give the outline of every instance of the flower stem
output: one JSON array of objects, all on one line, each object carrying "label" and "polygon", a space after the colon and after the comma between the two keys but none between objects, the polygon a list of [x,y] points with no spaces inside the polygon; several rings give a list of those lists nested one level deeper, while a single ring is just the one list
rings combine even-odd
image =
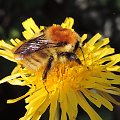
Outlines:
[{"label": "flower stem", "polygon": [[57,103],[57,107],[56,111],[55,120],[60,120],[60,105],[61,104]]}]

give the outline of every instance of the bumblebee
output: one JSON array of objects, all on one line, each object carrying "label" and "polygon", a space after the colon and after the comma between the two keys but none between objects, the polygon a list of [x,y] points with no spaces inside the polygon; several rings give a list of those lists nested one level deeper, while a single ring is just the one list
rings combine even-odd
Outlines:
[{"label": "bumblebee", "polygon": [[52,64],[54,60],[60,60],[60,57],[64,57],[63,56],[67,59],[71,61],[72,60],[73,60],[79,64],[81,64],[81,62],[75,53],[76,51],[80,46],[80,37],[76,32],[66,28],[63,28],[59,25],[54,26],[46,27],[41,33],[38,37],[30,39],[30,40],[23,42],[23,44],[18,47],[14,52],[15,56],[15,59],[19,60],[24,61],[23,64],[24,62],[23,66],[26,66],[32,69],[32,70],[36,70],[40,68],[40,66],[46,65],[44,66],[46,66],[44,70],[42,78],[43,80],[46,79],[48,71],[51,69]]}]

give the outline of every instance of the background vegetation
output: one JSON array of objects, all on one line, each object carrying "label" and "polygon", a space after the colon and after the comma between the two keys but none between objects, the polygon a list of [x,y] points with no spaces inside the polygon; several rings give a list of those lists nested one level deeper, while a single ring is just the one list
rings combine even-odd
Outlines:
[{"label": "background vegetation", "polygon": [[[89,34],[90,37],[98,32],[102,34],[104,37],[108,36],[111,40],[111,46],[115,48],[117,53],[120,53],[120,0],[0,0],[0,39],[8,40],[11,38],[17,38],[24,39],[21,33],[24,29],[22,27],[21,23],[28,18],[31,17],[36,21],[37,25],[43,25],[48,26],[54,23],[58,23],[59,24],[64,21],[65,18],[70,16],[71,17],[75,18],[75,22],[74,28],[81,36],[84,32],[85,33]],[[12,86],[7,83],[0,85],[0,119],[3,120],[17,120],[25,114],[25,110],[24,106],[25,106],[24,100],[22,100],[14,104],[7,105],[6,103],[7,99],[14,98],[15,98],[24,94],[28,89],[27,87]],[[116,106],[114,112],[109,112],[106,108],[102,107],[101,109],[93,108],[101,115],[104,120],[120,120],[120,107]],[[2,78],[10,74],[11,70],[14,68],[15,64],[10,62],[5,59],[0,57],[0,78]],[[79,113],[77,119],[80,120],[89,120],[89,119],[86,113],[80,108],[79,109]],[[49,116],[48,112],[47,112],[43,115],[42,120],[46,120]]]}]

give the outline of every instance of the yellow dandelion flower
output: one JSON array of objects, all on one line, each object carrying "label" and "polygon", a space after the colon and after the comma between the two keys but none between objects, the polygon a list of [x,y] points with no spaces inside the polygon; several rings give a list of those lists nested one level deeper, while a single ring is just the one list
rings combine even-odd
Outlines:
[{"label": "yellow dandelion flower", "polygon": [[[25,65],[25,61],[20,60],[16,60],[13,50],[23,43],[19,39],[11,40],[12,45],[7,44],[2,40],[0,43],[0,55],[7,59],[17,63],[17,65],[12,72],[11,75],[4,78],[0,81],[0,83],[8,82],[13,85],[18,85],[23,86],[27,85],[30,89],[26,94],[18,98],[6,101],[9,103],[13,103],[18,101],[21,99],[25,98],[25,102],[28,104],[25,107],[27,110],[26,114],[19,120],[39,120],[48,107],[50,105],[50,113],[49,120],[54,120],[57,115],[59,116],[57,112],[59,108],[58,109],[58,105],[60,105],[61,113],[61,120],[67,120],[67,115],[70,120],[75,120],[78,113],[78,105],[88,114],[91,120],[103,120],[89,104],[86,99],[88,99],[99,108],[103,105],[104,106],[111,111],[113,110],[113,104],[120,105],[120,103],[115,100],[111,95],[120,95],[120,89],[115,86],[120,84],[120,76],[115,73],[120,73],[120,66],[116,64],[120,61],[120,54],[114,54],[114,49],[109,46],[109,39],[107,38],[101,39],[101,35],[98,33],[94,36],[87,42],[82,46],[82,52],[80,48],[76,51],[76,55],[78,56],[81,61],[81,64],[77,64],[77,63],[73,61],[69,61],[65,62],[55,61],[54,66],[52,66],[45,81],[42,78],[42,74],[45,66],[41,66],[39,70],[33,72],[28,69]],[[31,18],[22,23],[25,30],[23,34],[26,40],[37,37],[40,33],[41,35],[41,30],[44,30],[44,26],[39,28],[35,23],[32,18]],[[74,21],[72,18],[67,18],[64,23],[61,24],[62,27],[74,31],[72,28]],[[81,38],[81,42],[84,42],[87,38],[87,34],[84,34]]]}]

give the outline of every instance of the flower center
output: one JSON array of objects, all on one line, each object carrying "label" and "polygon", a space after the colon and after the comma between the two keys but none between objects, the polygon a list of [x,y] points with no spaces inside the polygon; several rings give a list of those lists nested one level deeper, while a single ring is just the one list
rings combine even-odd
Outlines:
[{"label": "flower center", "polygon": [[64,63],[55,63],[55,64],[52,69],[48,72],[48,74],[45,84],[47,90],[48,88],[48,91],[52,91],[57,89],[61,89],[62,87],[66,87],[64,88],[69,89],[69,87],[70,87],[77,90],[80,89],[81,85],[80,84],[85,78],[86,75],[85,74],[86,72],[84,71],[87,71],[87,67],[86,69],[85,66],[81,65],[83,64],[80,65],[73,61],[69,62],[71,61],[68,61]]}]

